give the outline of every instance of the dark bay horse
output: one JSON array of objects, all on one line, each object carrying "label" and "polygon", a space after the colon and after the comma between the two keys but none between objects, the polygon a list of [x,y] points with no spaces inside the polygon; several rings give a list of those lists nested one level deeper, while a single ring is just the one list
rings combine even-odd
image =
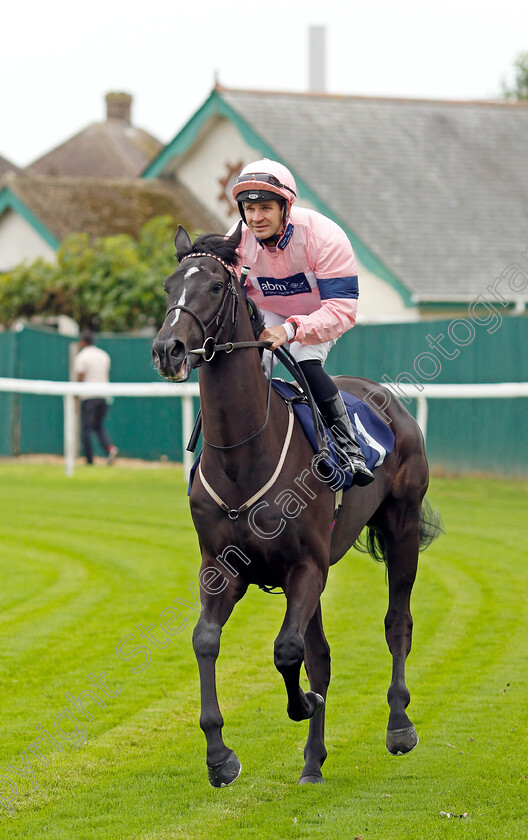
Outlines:
[{"label": "dark bay horse", "polygon": [[[201,726],[206,736],[209,779],[214,787],[227,786],[237,778],[242,767],[234,752],[225,745],[222,736],[223,720],[217,700],[215,670],[223,626],[250,584],[284,589],[287,611],[274,647],[274,661],[285,682],[289,718],[310,721],[300,783],[323,781],[321,767],[327,755],[324,743],[324,705],[330,677],[330,651],[323,630],[320,601],[330,566],[338,561],[356,541],[365,526],[387,565],[389,600],[385,621],[386,638],[393,662],[391,683],[388,692],[389,715],[386,745],[391,754],[405,754],[415,747],[419,739],[405,710],[411,698],[405,682],[405,661],[411,647],[412,622],[410,600],[420,550],[439,533],[439,522],[423,499],[429,482],[422,435],[413,417],[393,398],[385,409],[395,436],[394,449],[375,473],[375,479],[368,487],[353,487],[344,494],[343,504],[333,530],[335,491],[313,466],[314,451],[286,402],[268,387],[255,338],[263,324],[253,324],[234,272],[241,227],[229,238],[208,234],[198,237],[193,244],[181,225],[174,240],[180,265],[165,282],[168,304],[165,320],[153,344],[153,359],[161,375],[172,381],[184,381],[198,362],[204,446],[190,496],[190,507],[201,550],[200,590],[203,608],[192,638],[201,681]],[[378,391],[381,402],[387,403],[387,390],[369,380],[343,376],[336,379],[337,386],[361,398]],[[298,682],[304,661],[311,690],[305,693]]]}]

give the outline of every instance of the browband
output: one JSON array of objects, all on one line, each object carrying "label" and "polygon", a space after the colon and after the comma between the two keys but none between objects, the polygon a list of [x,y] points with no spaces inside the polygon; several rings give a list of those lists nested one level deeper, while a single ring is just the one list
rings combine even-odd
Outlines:
[{"label": "browband", "polygon": [[199,253],[194,253],[188,254],[181,258],[180,263],[189,258],[208,257],[214,259],[220,263],[227,270],[230,275],[233,271],[233,267],[228,265],[226,262],[219,257],[213,254],[202,252]]}]

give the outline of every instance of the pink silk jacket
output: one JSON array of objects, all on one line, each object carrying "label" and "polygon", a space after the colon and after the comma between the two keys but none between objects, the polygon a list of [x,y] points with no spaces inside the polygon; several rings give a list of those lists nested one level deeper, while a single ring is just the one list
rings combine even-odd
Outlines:
[{"label": "pink silk jacket", "polygon": [[316,211],[293,206],[286,230],[275,249],[271,250],[263,245],[245,225],[238,251],[241,258],[238,275],[242,265],[248,265],[251,270],[246,281],[245,292],[261,309],[271,311],[283,316],[285,320],[297,324],[295,340],[305,345],[312,345],[335,339],[355,325],[359,293],[356,261],[352,247],[344,231],[334,222]]}]

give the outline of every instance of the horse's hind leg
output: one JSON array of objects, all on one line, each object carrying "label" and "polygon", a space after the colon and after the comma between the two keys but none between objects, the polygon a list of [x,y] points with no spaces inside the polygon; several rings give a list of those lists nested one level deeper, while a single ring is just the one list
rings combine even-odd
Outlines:
[{"label": "horse's hind leg", "polygon": [[207,744],[207,763],[210,784],[215,787],[225,787],[237,779],[241,771],[241,765],[235,753],[226,746],[222,737],[223,718],[219,707],[216,688],[215,665],[219,653],[222,628],[229,617],[235,604],[243,595],[247,587],[231,582],[225,590],[211,595],[201,590],[202,612],[193,632],[193,645],[198,664],[201,690],[201,704],[200,725],[205,735]]},{"label": "horse's hind leg", "polygon": [[395,755],[408,753],[418,744],[418,738],[415,729],[406,712],[410,699],[410,694],[405,683],[405,663],[411,648],[413,622],[410,610],[411,593],[416,575],[419,547],[419,524],[420,506],[410,505],[402,500],[394,501],[391,507],[386,506],[386,520],[382,529],[386,544],[389,592],[389,604],[385,620],[386,640],[393,659],[392,678],[387,697],[390,709],[386,745],[389,752]]},{"label": "horse's hind leg", "polygon": [[[330,649],[323,630],[321,609],[320,602],[315,613],[309,623],[304,637],[305,647],[305,665],[309,680],[311,690],[326,700],[326,696],[330,678]],[[309,732],[304,751],[305,764],[298,784],[324,782],[321,771],[322,765],[326,759],[327,753],[324,742],[324,726],[325,710],[323,707],[319,713],[311,717],[309,723]]]}]

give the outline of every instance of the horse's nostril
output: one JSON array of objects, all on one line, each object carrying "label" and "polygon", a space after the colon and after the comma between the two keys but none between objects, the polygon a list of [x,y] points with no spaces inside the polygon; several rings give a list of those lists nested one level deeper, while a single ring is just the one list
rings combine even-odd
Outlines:
[{"label": "horse's nostril", "polygon": [[154,364],[162,371],[167,372],[179,368],[185,356],[185,344],[182,342],[171,337],[166,340],[158,338],[153,342],[152,351],[152,356]]},{"label": "horse's nostril", "polygon": [[174,359],[180,358],[185,355],[185,348],[183,342],[179,341],[180,340],[175,340],[172,347],[169,350],[169,355]]},{"label": "horse's nostril", "polygon": [[154,363],[156,364],[160,363],[163,358],[164,350],[164,342],[157,339],[153,342],[152,351],[152,358]]}]

